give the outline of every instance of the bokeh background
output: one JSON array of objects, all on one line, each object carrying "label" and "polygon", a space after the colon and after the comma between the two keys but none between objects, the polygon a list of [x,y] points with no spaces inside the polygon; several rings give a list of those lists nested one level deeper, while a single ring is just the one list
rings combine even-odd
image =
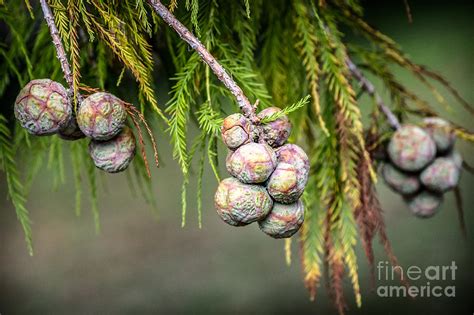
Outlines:
[{"label": "bokeh background", "polygon": [[[213,197],[216,183],[208,168],[204,181],[203,228],[198,229],[195,199],[195,187],[191,184],[186,228],[181,228],[180,197],[181,177],[178,167],[172,159],[167,136],[158,130],[158,145],[164,166],[152,173],[157,202],[158,219],[142,198],[132,196],[124,174],[104,176],[100,188],[101,234],[96,236],[89,205],[85,196],[82,216],[74,215],[74,192],[71,178],[56,191],[52,191],[52,180],[47,170],[42,171],[33,185],[28,203],[33,223],[35,257],[28,256],[20,226],[16,220],[14,209],[6,199],[5,179],[0,176],[0,308],[0,314],[89,314],[93,313],[226,314],[335,314],[322,284],[315,302],[310,302],[303,284],[297,244],[293,242],[293,263],[289,268],[284,261],[283,242],[271,239],[259,231],[256,225],[240,228],[233,228],[223,223],[214,212]],[[411,215],[402,201],[382,184],[378,185],[390,239],[402,266],[448,265],[454,260],[458,266],[456,281],[444,281],[441,285],[456,285],[456,298],[380,298],[370,287],[368,268],[363,252],[358,248],[363,305],[359,310],[355,305],[350,284],[346,279],[346,296],[349,303],[349,314],[472,314],[474,307],[473,237],[474,233],[473,195],[474,177],[465,170],[461,180],[469,239],[463,240],[459,228],[453,193],[447,195],[439,214],[428,220],[417,219]],[[414,22],[408,24],[402,0],[389,2],[365,1],[368,20],[397,40],[414,60],[441,72],[457,87],[470,103],[474,103],[474,50],[473,3],[469,1],[432,2],[410,1]],[[449,111],[439,109],[443,114],[473,130],[473,120],[461,109]],[[401,80],[420,88],[420,94],[433,101],[426,90],[405,72],[400,71]],[[474,163],[472,148],[460,141],[457,145],[468,162]],[[166,101],[166,80],[162,80],[161,105]],[[377,260],[386,260],[383,252],[377,244]],[[387,285],[387,281],[380,281],[376,285]]]}]

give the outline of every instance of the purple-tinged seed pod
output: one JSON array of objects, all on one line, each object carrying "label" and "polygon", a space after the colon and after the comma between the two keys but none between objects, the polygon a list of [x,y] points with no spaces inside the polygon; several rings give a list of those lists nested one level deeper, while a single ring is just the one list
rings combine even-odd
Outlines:
[{"label": "purple-tinged seed pod", "polygon": [[231,177],[223,180],[219,183],[214,199],[217,212],[223,221],[233,226],[243,226],[262,219],[267,216],[273,206],[273,202],[266,190],[265,187],[258,185],[244,184],[235,178]]},{"label": "purple-tinged seed pod", "polygon": [[388,146],[388,153],[391,160],[396,166],[402,170],[410,172],[419,171],[432,162],[436,154],[436,145],[428,133],[421,128],[413,125],[404,125],[393,134]]},{"label": "purple-tinged seed pod", "polygon": [[77,114],[77,122],[82,132],[87,136],[95,140],[108,140],[119,134],[125,124],[127,113],[122,101],[112,94],[103,92],[98,92],[87,97],[82,103]]},{"label": "purple-tinged seed pod", "polygon": [[274,238],[280,239],[281,238],[288,238],[295,234],[301,227],[304,221],[304,206],[301,200],[299,200],[294,203],[288,204],[274,203],[273,207],[267,217],[258,222],[261,230],[268,235]]},{"label": "purple-tinged seed pod", "polygon": [[412,194],[416,192],[420,189],[421,185],[420,181],[417,174],[413,174],[404,172],[398,169],[390,163],[385,163],[382,168],[382,176],[389,187],[396,192],[404,195],[408,195]]},{"label": "purple-tinged seed pod", "polygon": [[431,137],[435,142],[438,154],[449,151],[454,145],[456,136],[450,128],[450,123],[443,119],[436,117],[431,117],[423,119],[422,125],[424,129]]},{"label": "purple-tinged seed pod", "polygon": [[443,199],[442,195],[427,191],[423,191],[418,194],[412,197],[406,199],[407,204],[411,212],[416,216],[422,218],[427,218],[431,217],[436,214]]},{"label": "purple-tinged seed pod", "polygon": [[277,202],[287,204],[295,203],[303,193],[307,180],[296,168],[293,164],[291,164],[280,162],[270,177],[267,183],[267,190],[272,198]]},{"label": "purple-tinged seed pod", "polygon": [[[270,146],[275,148],[281,146],[286,143],[290,135],[292,127],[291,123],[286,115],[282,115],[282,116],[275,120],[265,124],[262,124],[263,138]],[[281,111],[281,109],[277,107],[270,107],[263,110],[258,114],[258,118],[263,119]]]},{"label": "purple-tinged seed pod", "polygon": [[229,149],[234,150],[244,144],[248,143],[252,141],[255,135],[254,128],[251,123],[246,117],[239,113],[235,113],[225,118],[221,127],[221,133],[222,139],[225,144]]},{"label": "purple-tinged seed pod", "polygon": [[122,132],[112,139],[105,141],[90,140],[89,149],[89,153],[94,162],[95,166],[100,169],[110,173],[116,173],[125,170],[133,159],[136,151],[136,141],[132,131],[130,128],[125,126],[122,131]]},{"label": "purple-tinged seed pod", "polygon": [[17,119],[23,128],[33,135],[50,135],[55,133],[62,127],[68,123],[72,115],[72,108],[65,88],[60,83],[47,79],[37,79],[29,82],[20,92],[15,101],[14,112]]},{"label": "purple-tinged seed pod", "polygon": [[460,169],[457,165],[455,160],[445,157],[439,157],[432,163],[426,168],[421,172],[420,178],[421,182],[425,185],[427,189],[437,192],[445,192],[454,188],[458,185],[459,180],[460,176]]},{"label": "purple-tinged seed pod", "polygon": [[272,148],[265,144],[253,143],[253,142],[244,145],[240,147],[227,158],[226,165],[227,169],[231,175],[235,177],[244,183],[262,183],[266,181],[275,169],[277,162],[276,155]]},{"label": "purple-tinged seed pod", "polygon": [[303,149],[297,145],[293,144],[286,144],[275,150],[278,158],[278,163],[286,163],[294,165],[302,179],[302,183],[303,181],[305,186],[309,175],[310,165],[308,157]]}]

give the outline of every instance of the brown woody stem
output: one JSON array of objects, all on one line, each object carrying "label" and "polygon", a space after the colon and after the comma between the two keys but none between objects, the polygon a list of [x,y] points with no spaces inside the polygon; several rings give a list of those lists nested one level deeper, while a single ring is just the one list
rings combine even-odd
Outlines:
[{"label": "brown woody stem", "polygon": [[370,96],[374,98],[375,102],[380,109],[386,117],[391,127],[396,130],[400,128],[400,123],[398,119],[395,115],[384,102],[380,95],[377,92],[373,84],[369,81],[352,61],[350,58],[346,58],[346,63],[350,71],[354,77],[359,83],[362,89],[364,89]]},{"label": "brown woody stem", "polygon": [[178,33],[180,37],[190,45],[199,55],[202,59],[212,70],[218,78],[229,90],[235,97],[240,108],[245,116],[249,118],[254,124],[258,124],[259,120],[255,113],[255,107],[249,101],[242,90],[239,86],[199,40],[199,39],[190,32],[159,0],[148,0],[149,4],[164,21]]},{"label": "brown woody stem", "polygon": [[[56,49],[57,57],[60,62],[63,74],[69,88],[67,92],[71,95],[73,92],[73,81],[71,69],[67,56],[56,25],[54,19],[51,9],[48,4],[46,0],[40,0],[40,2],[44,17],[49,28],[53,43]],[[82,96],[77,92],[77,98],[80,104],[82,100]]]}]

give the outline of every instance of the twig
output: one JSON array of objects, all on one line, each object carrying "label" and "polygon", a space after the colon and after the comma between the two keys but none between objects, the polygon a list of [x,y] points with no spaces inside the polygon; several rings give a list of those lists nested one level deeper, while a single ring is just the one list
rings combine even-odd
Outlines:
[{"label": "twig", "polygon": [[408,21],[410,24],[413,23],[413,17],[412,17],[410,5],[409,6],[408,0],[404,0],[404,4],[408,20]]},{"label": "twig", "polygon": [[463,202],[460,187],[455,187],[454,190],[455,197],[457,208],[459,224],[461,232],[462,235],[465,240],[467,239],[466,224],[465,226],[464,211]]},{"label": "twig", "polygon": [[[71,96],[73,92],[73,81],[71,69],[69,62],[56,25],[54,19],[51,9],[47,3],[47,0],[40,0],[41,7],[47,24],[49,28],[53,43],[56,49],[57,57],[60,62],[63,74],[69,88],[68,91],[69,95]],[[82,102],[82,96],[78,92],[76,96],[79,104]]]},{"label": "twig", "polygon": [[202,59],[212,70],[218,78],[229,90],[236,98],[238,104],[244,115],[252,121],[252,123],[257,125],[259,123],[259,119],[256,114],[254,106],[249,101],[242,90],[238,85],[226,71],[197,38],[178,20],[176,18],[159,0],[148,0],[149,4],[164,21],[178,33],[180,37],[190,45],[199,55]]},{"label": "twig", "polygon": [[360,85],[362,89],[364,89],[367,93],[373,97],[377,105],[386,117],[390,125],[394,130],[400,128],[400,123],[398,119],[390,109],[386,105],[383,100],[377,92],[374,86],[363,74],[352,61],[350,58],[346,58],[346,63],[352,75],[356,78]]}]

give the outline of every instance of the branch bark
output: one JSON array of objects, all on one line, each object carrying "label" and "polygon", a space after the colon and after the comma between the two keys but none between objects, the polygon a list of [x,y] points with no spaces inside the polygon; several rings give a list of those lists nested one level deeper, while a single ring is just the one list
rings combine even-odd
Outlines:
[{"label": "branch bark", "polygon": [[369,81],[352,61],[349,57],[346,59],[346,63],[350,71],[354,77],[359,83],[362,89],[363,89],[372,97],[373,97],[377,105],[387,118],[388,122],[392,128],[396,130],[400,128],[400,123],[398,119],[395,115],[384,102],[380,95],[377,92],[373,84]]},{"label": "branch bark", "polygon": [[[65,79],[68,85],[68,94],[72,97],[73,91],[73,81],[71,67],[68,60],[65,50],[56,25],[54,19],[51,9],[48,4],[46,0],[40,0],[40,2],[44,17],[49,28],[53,43],[55,47],[56,51],[57,57],[61,65],[62,70]],[[76,96],[79,103],[82,101],[82,96],[78,92]]]},{"label": "branch bark", "polygon": [[226,71],[198,39],[178,20],[176,18],[159,0],[148,0],[149,4],[162,19],[179,34],[180,37],[189,44],[191,48],[195,50],[206,64],[208,65],[218,78],[229,90],[235,97],[240,108],[245,116],[251,120],[253,124],[258,124],[259,120],[255,112],[255,107],[249,101],[242,90],[238,85]]}]

